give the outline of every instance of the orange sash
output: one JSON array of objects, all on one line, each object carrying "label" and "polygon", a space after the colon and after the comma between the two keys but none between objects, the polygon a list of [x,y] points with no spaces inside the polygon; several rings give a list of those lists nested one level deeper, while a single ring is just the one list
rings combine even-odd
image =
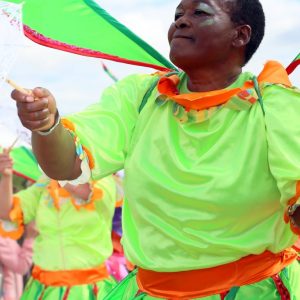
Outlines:
[{"label": "orange sash", "polygon": [[166,298],[170,300],[181,299],[187,299],[210,296],[216,294],[220,294],[229,290],[233,287],[241,286],[255,283],[270,277],[278,273],[285,267],[297,259],[297,252],[290,248],[280,253],[276,254],[266,251],[259,255],[249,255],[237,261],[212,268],[179,272],[156,272],[139,268],[137,275],[137,282],[140,290],[152,296]]},{"label": "orange sash", "polygon": [[109,275],[105,265],[103,264],[98,267],[91,269],[77,270],[55,271],[50,271],[42,270],[39,266],[34,266],[32,273],[32,277],[37,280],[43,284],[47,286],[70,286],[88,284],[94,283],[105,279],[109,277]]}]

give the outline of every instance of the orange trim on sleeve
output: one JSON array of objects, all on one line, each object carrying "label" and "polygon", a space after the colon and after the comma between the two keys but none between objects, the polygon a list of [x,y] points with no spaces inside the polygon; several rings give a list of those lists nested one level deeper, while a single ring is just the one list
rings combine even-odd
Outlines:
[{"label": "orange trim on sleeve", "polygon": [[95,162],[93,157],[89,149],[84,146],[82,146],[84,151],[86,154],[88,158],[88,160],[89,166],[91,170],[94,169],[95,165]]},{"label": "orange trim on sleeve", "polygon": [[0,235],[5,238],[9,238],[15,240],[17,240],[21,238],[24,233],[24,227],[23,225],[19,226],[16,230],[11,231],[7,231],[4,229],[3,228],[3,224],[4,223],[0,222]]},{"label": "orange trim on sleeve", "polygon": [[11,221],[16,222],[19,224],[22,224],[23,222],[23,213],[21,207],[21,202],[19,197],[15,196],[13,198],[13,207],[11,211],[10,212],[9,216],[11,220]]},{"label": "orange trim on sleeve", "polygon": [[12,223],[11,226],[16,226],[16,228],[11,230],[6,230],[4,227],[4,221],[0,222],[0,234],[2,237],[9,238],[16,240],[20,238],[24,234],[23,213],[22,211],[19,197],[15,196],[13,198],[13,207],[9,214],[9,219],[10,217],[11,222],[8,221],[8,223]]},{"label": "orange trim on sleeve", "polygon": [[[75,125],[74,123],[67,119],[62,119],[61,121],[63,126],[67,129],[71,131],[74,135],[75,136],[74,139],[76,143],[76,138],[78,139],[77,135],[76,137]],[[83,145],[81,145],[83,150],[86,154],[88,159],[89,166],[91,170],[94,168],[95,164],[94,159],[89,149]]]},{"label": "orange trim on sleeve", "polygon": [[62,117],[61,122],[63,126],[71,131],[75,132],[75,127],[74,123],[67,119],[63,118]]},{"label": "orange trim on sleeve", "polygon": [[5,228],[3,228],[3,223],[4,222],[0,221],[0,236],[1,236],[5,238],[9,238],[15,240],[17,240],[21,238],[24,233],[24,225],[22,224],[18,226],[15,230],[9,231],[5,230]]}]

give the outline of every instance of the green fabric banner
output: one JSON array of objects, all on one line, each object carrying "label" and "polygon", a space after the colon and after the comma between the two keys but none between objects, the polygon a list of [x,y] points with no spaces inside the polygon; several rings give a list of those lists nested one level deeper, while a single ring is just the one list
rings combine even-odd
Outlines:
[{"label": "green fabric banner", "polygon": [[[38,166],[36,159],[31,150],[23,146],[13,148],[10,153],[10,155],[12,158],[14,162],[13,169],[14,173],[19,176],[32,181],[36,181],[41,175],[41,172]],[[2,153],[2,149],[0,147],[1,151]]]},{"label": "green fabric banner", "polygon": [[151,67],[159,70],[172,69],[176,68],[171,63],[153,48],[124,26],[111,16],[93,0],[8,0],[7,2],[15,3],[19,4],[23,3],[23,15],[24,31],[26,36],[35,42],[49,47],[82,55],[101,58],[131,64]]}]

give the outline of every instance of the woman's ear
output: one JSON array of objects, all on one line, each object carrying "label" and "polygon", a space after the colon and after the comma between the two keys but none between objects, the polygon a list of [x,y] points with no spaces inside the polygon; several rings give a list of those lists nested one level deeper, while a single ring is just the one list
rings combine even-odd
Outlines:
[{"label": "woman's ear", "polygon": [[252,30],[250,26],[248,25],[241,25],[236,27],[236,33],[233,40],[233,46],[237,48],[240,48],[246,46],[249,42],[251,38]]}]

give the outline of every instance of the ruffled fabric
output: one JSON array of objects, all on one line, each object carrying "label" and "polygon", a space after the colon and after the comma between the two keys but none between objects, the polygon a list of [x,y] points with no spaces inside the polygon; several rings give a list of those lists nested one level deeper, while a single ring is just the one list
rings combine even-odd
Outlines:
[{"label": "ruffled fabric", "polygon": [[52,299],[75,300],[81,299],[92,300],[100,300],[104,299],[107,294],[111,291],[116,284],[116,281],[110,277],[110,278],[91,284],[78,285],[70,287],[64,286],[58,287],[46,286],[36,280],[32,278],[29,281],[26,286],[23,294],[20,300],[45,300]]},{"label": "ruffled fabric", "polygon": [[0,223],[0,234],[1,236],[10,238],[15,240],[20,239],[24,232],[23,213],[21,207],[20,200],[18,197],[14,197],[13,200],[13,207],[9,215],[11,221],[7,221],[1,220]]},{"label": "ruffled fabric", "polygon": [[265,66],[263,70],[257,78],[259,85],[255,89],[255,83],[251,80],[246,81],[242,87],[234,88],[228,88],[221,90],[206,92],[193,92],[180,94],[180,86],[181,80],[180,75],[162,76],[158,83],[158,90],[159,94],[156,100],[156,104],[160,106],[164,105],[167,101],[173,101],[173,113],[180,123],[197,123],[206,121],[219,110],[224,107],[235,110],[248,110],[260,99],[257,90],[262,90],[269,84],[280,84],[287,87],[292,87],[285,70],[280,64],[274,61],[269,61]]},{"label": "ruffled fabric", "polygon": [[95,183],[97,182],[91,182],[90,185],[91,190],[91,194],[89,196],[88,200],[85,200],[77,198],[72,198],[72,203],[77,210],[79,210],[83,208],[87,210],[91,210],[91,211],[96,209],[95,206],[95,202],[101,200],[103,196],[103,191],[95,186]]},{"label": "ruffled fabric", "polygon": [[88,148],[82,145],[79,138],[76,134],[75,129],[75,125],[70,120],[66,119],[62,119],[61,121],[63,126],[67,129],[72,136],[73,137],[76,149],[76,153],[80,160],[82,161],[87,158],[89,166],[91,170],[94,168],[94,159],[91,153],[88,149]]},{"label": "ruffled fabric", "polygon": [[90,186],[91,192],[88,199],[86,200],[74,197],[65,188],[61,187],[57,181],[53,180],[51,180],[48,186],[48,191],[51,196],[54,206],[57,210],[58,211],[60,210],[60,206],[64,203],[64,199],[66,199],[66,201],[70,201],[76,209],[76,210],[85,209],[93,211],[97,208],[95,208],[95,203],[96,201],[100,201],[103,197],[103,190],[96,187],[96,182],[90,182]]}]

